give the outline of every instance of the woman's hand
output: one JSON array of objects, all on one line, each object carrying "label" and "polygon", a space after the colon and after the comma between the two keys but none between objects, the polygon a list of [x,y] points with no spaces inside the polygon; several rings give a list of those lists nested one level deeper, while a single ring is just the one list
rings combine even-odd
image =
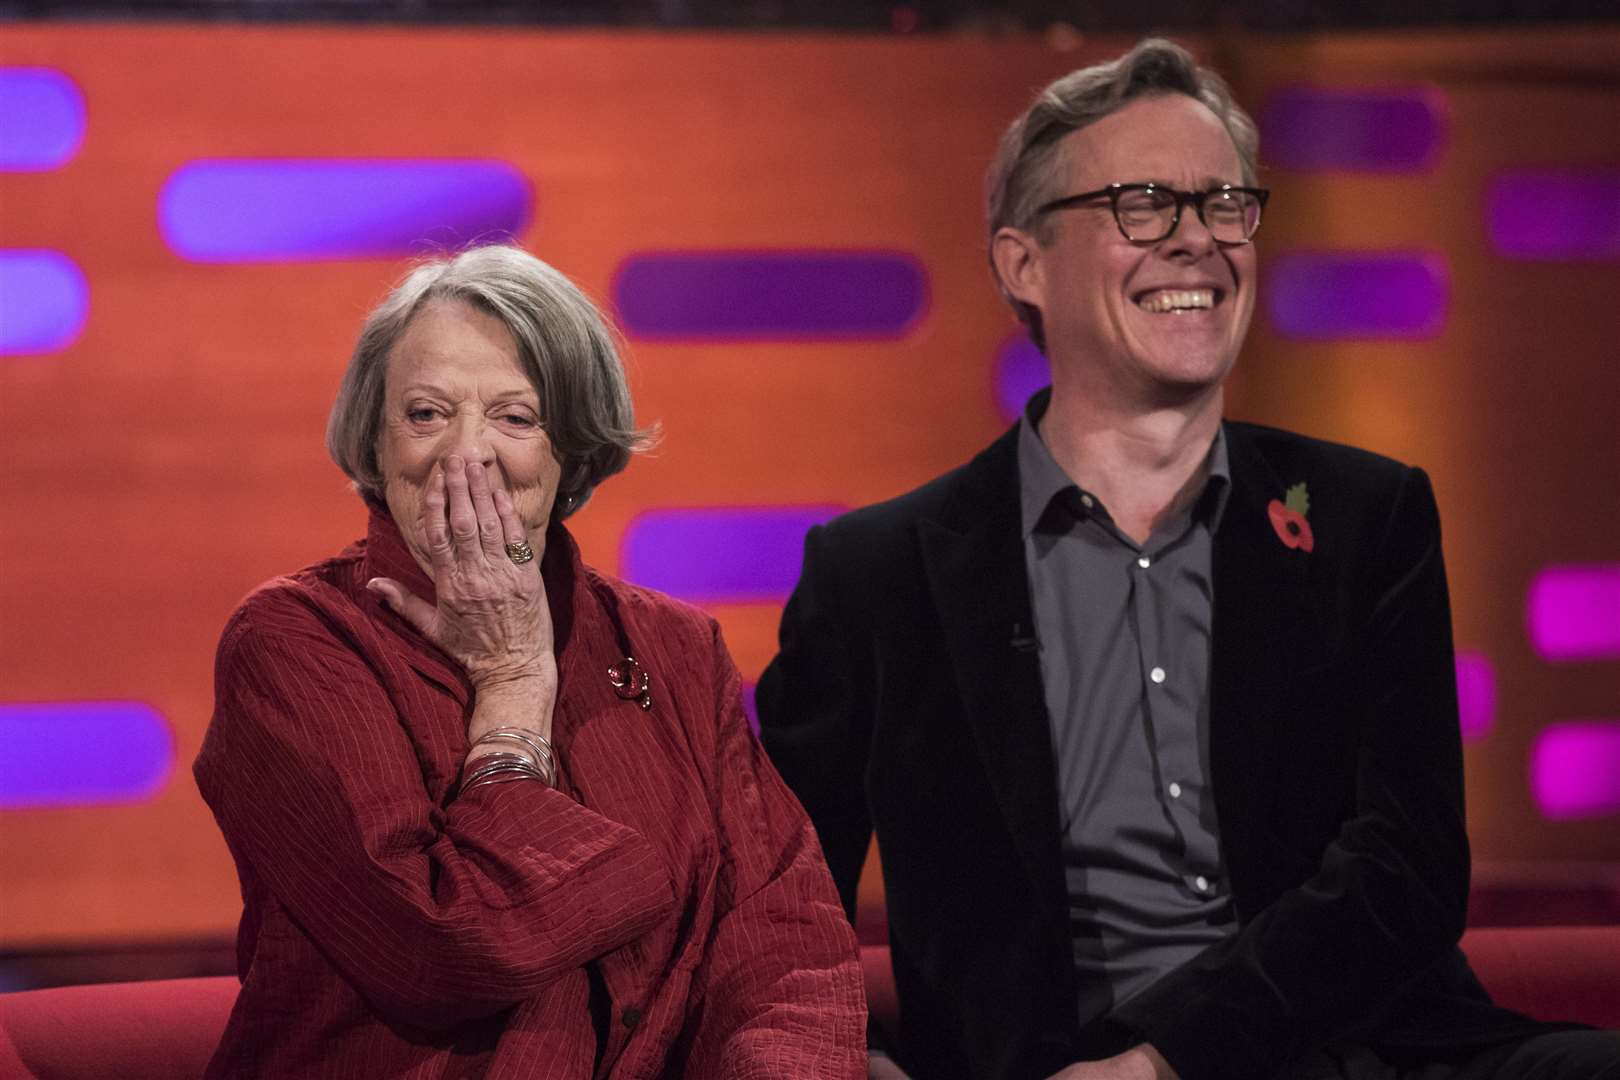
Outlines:
[{"label": "woman's hand", "polygon": [[507,554],[506,543],[527,540],[526,530],[507,492],[493,484],[489,469],[454,454],[433,468],[422,496],[422,523],[438,605],[430,605],[395,579],[375,578],[366,587],[384,598],[390,607],[442,650],[462,664],[477,692],[541,697],[548,718],[557,683],[552,626],[538,559],[518,566]]},{"label": "woman's hand", "polygon": [[1112,1058],[1101,1061],[1077,1063],[1053,1075],[1049,1080],[1177,1080],[1178,1074],[1152,1045],[1144,1043]]}]

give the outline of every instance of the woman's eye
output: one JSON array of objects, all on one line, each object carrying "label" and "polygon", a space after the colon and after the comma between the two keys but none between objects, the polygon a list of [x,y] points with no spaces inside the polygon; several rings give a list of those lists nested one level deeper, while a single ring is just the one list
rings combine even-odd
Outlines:
[{"label": "woman's eye", "polygon": [[405,415],[408,420],[415,423],[424,423],[432,420],[437,416],[437,411],[430,407],[418,406],[407,409]]},{"label": "woman's eye", "polygon": [[526,428],[531,428],[537,426],[537,422],[533,417],[521,413],[517,414],[507,414],[500,417],[503,421],[516,426]]}]

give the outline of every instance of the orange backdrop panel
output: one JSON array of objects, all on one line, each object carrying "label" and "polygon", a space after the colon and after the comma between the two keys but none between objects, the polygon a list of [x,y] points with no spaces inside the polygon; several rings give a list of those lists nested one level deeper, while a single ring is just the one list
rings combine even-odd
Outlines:
[{"label": "orange backdrop panel", "polygon": [[[0,698],[13,701],[139,699],[157,707],[175,730],[178,768],[158,797],[136,806],[15,811],[0,815],[0,947],[219,934],[233,928],[239,905],[230,859],[187,773],[210,715],[212,646],[229,611],[255,582],[330,554],[362,531],[363,510],[321,448],[325,415],[361,317],[404,268],[392,259],[225,266],[188,263],[168,250],[157,229],[158,190],[177,167],[197,157],[479,157],[510,161],[535,183],[535,215],[522,241],[603,300],[624,257],[652,249],[866,248],[909,252],[928,271],[927,315],[900,340],[873,343],[630,344],[639,418],[663,424],[663,448],[608,484],[572,524],[589,560],[612,572],[627,523],[648,506],[869,503],[961,462],[1003,427],[992,393],[992,355],[1013,329],[982,264],[981,174],[1001,129],[1040,84],[1077,65],[1122,51],[1129,42],[321,29],[40,25],[0,28],[0,64],[60,68],[84,91],[90,121],[82,151],[54,172],[0,174],[0,246],[57,248],[78,263],[92,284],[90,320],[74,346],[49,356],[0,358]],[[1431,81],[1451,102],[1449,149],[1434,175],[1413,179],[1268,175],[1276,191],[1266,248],[1432,246],[1450,256],[1454,299],[1446,332],[1423,343],[1300,346],[1257,327],[1234,389],[1234,413],[1371,446],[1430,468],[1446,515],[1460,645],[1489,653],[1501,688],[1495,732],[1468,751],[1475,846],[1488,858],[1620,858],[1614,821],[1544,822],[1527,796],[1524,757],[1539,725],[1555,718],[1620,714],[1620,678],[1611,664],[1550,668],[1530,653],[1521,616],[1528,577],[1545,561],[1614,562],[1619,525],[1615,267],[1507,264],[1484,247],[1480,177],[1519,161],[1616,160],[1618,46],[1611,34],[1532,36],[1224,42],[1207,49],[1252,106],[1289,81]],[[771,656],[775,605],[716,607],[747,679]]]}]

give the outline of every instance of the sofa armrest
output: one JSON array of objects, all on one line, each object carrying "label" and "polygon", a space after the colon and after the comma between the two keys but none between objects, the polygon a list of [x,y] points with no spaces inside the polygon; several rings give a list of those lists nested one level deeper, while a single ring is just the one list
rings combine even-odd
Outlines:
[{"label": "sofa armrest", "polygon": [[1498,1005],[1544,1020],[1574,1021],[1600,1028],[1620,1029],[1620,925],[1599,926],[1513,927],[1469,929],[1460,942],[1471,966]]},{"label": "sofa armrest", "polygon": [[221,1037],[239,989],[236,977],[224,976],[60,987],[0,994],[0,1075],[43,1080],[106,1080],[189,1080],[201,1077]]}]

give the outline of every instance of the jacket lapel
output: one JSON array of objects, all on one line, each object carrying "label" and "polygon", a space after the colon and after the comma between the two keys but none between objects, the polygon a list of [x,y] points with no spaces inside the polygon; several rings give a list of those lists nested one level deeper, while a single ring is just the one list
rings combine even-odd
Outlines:
[{"label": "jacket lapel", "polygon": [[1261,800],[1275,744],[1272,701],[1282,693],[1287,679],[1309,665],[1313,571],[1322,554],[1287,548],[1271,524],[1268,509],[1271,500],[1282,498],[1288,485],[1309,478],[1284,475],[1258,448],[1252,428],[1229,422],[1225,425],[1233,487],[1213,545],[1214,602],[1210,688],[1210,743],[1211,769],[1223,848],[1230,854],[1252,849],[1257,831],[1263,832],[1270,807]]},{"label": "jacket lapel", "polygon": [[980,758],[1011,837],[1036,889],[1049,903],[1046,921],[1061,935],[1064,890],[1059,851],[1060,824],[1054,762],[1035,641],[1020,525],[1016,426],[963,469],[957,489],[937,520],[919,522],[919,542],[930,589],[947,645],[955,686],[964,705],[974,749]]}]

